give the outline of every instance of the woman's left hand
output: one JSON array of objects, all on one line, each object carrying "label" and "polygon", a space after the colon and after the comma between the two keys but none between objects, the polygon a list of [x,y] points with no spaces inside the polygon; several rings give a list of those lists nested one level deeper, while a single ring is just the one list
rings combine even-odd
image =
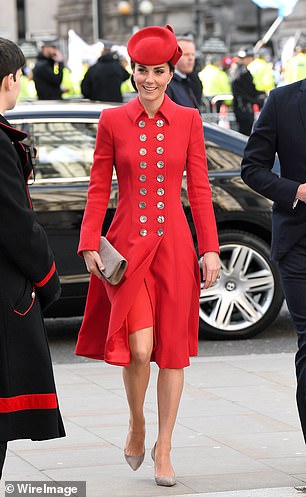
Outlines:
[{"label": "woman's left hand", "polygon": [[202,266],[204,285],[204,289],[209,288],[215,282],[219,275],[221,266],[219,257],[218,253],[214,252],[206,252],[202,258]]}]

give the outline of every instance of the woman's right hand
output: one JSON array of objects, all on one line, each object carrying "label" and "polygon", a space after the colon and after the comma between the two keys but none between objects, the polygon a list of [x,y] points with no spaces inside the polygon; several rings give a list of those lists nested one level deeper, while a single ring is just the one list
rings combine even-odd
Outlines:
[{"label": "woman's right hand", "polygon": [[105,268],[105,267],[97,251],[88,250],[84,250],[82,253],[83,256],[85,261],[86,267],[89,273],[93,274],[97,277],[102,280],[104,279],[101,273]]}]

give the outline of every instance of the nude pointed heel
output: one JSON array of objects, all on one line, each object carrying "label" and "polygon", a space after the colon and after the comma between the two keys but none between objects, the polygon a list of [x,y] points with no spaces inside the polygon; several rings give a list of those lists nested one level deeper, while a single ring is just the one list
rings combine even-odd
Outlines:
[{"label": "nude pointed heel", "polygon": [[[176,477],[174,476],[155,476],[155,479],[156,485],[160,486],[164,486],[168,487],[173,486],[176,484]],[[154,463],[155,461],[155,452],[156,444],[155,442],[154,446],[151,451],[151,457]]]},{"label": "nude pointed heel", "polygon": [[145,454],[145,453],[139,456],[133,456],[127,455],[124,451],[124,456],[127,463],[131,468],[134,472],[135,471],[140,467],[144,460]]}]

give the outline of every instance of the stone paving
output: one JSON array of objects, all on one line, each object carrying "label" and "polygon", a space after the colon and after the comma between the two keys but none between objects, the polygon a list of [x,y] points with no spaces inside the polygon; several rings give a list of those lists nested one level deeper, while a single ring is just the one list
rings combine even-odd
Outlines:
[{"label": "stone paving", "polygon": [[157,429],[156,389],[157,367],[153,364],[145,411],[147,424],[146,453],[145,462],[137,472],[132,472],[125,462],[122,449],[127,432],[128,412],[121,376],[121,369],[96,361],[85,363],[54,366],[59,397],[67,433],[66,439],[42,442],[20,441],[11,442],[0,489],[3,496],[4,481],[23,480],[58,481],[85,480],[87,484],[87,497],[160,497],[164,496],[205,497],[296,497],[306,494],[294,488],[306,486],[306,450],[300,428],[295,401],[294,354],[268,354],[259,355],[200,358],[193,358],[191,367],[185,369],[185,387],[173,440],[172,460],[177,476],[177,485],[170,488],[156,487],[153,476],[153,464],[150,458],[150,449],[154,445]]}]

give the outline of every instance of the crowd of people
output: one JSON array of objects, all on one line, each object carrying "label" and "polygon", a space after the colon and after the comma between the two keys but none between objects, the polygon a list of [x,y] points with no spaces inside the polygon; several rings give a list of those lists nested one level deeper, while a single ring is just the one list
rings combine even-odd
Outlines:
[{"label": "crowd of people", "polygon": [[[303,41],[297,44],[294,55],[283,65],[279,60],[273,64],[266,49],[256,52],[251,48],[240,49],[234,56],[221,56],[210,54],[206,56],[204,66],[196,58],[196,48],[192,35],[187,34],[176,38],[183,52],[183,56],[175,66],[173,78],[167,89],[168,96],[177,103],[189,107],[198,108],[200,112],[219,112],[223,103],[234,112],[237,129],[246,135],[250,134],[254,121],[256,109],[260,110],[269,93],[273,88],[302,79],[306,76],[306,45]],[[96,63],[89,67],[85,63],[83,79],[77,80],[74,75],[64,63],[64,59],[56,41],[44,41],[33,68],[25,67],[21,79],[21,90],[20,99],[35,99],[48,100],[78,97],[96,101],[121,102],[129,98],[131,93],[135,91],[130,78],[132,72],[128,56],[124,57],[113,50],[112,44],[105,44],[102,52]]]}]

